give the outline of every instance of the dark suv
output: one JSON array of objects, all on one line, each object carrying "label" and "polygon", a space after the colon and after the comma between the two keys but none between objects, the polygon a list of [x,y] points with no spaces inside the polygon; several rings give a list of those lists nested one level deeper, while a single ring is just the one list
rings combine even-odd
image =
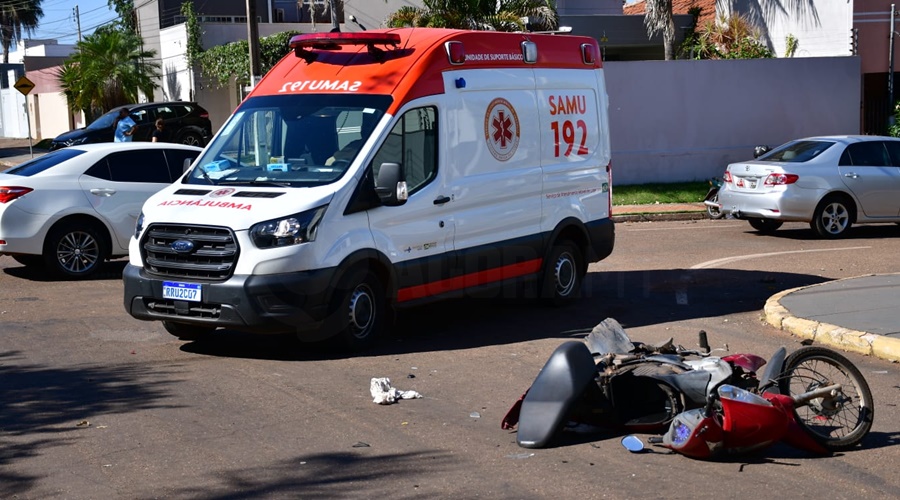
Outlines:
[{"label": "dark suv", "polygon": [[133,141],[150,141],[157,118],[163,118],[169,141],[202,147],[206,145],[212,134],[211,125],[208,112],[195,102],[156,102],[129,105],[117,107],[104,114],[86,127],[63,133],[53,139],[49,149],[54,150],[73,145],[114,141],[114,125],[120,108],[129,108],[131,118],[138,124],[133,136]]}]

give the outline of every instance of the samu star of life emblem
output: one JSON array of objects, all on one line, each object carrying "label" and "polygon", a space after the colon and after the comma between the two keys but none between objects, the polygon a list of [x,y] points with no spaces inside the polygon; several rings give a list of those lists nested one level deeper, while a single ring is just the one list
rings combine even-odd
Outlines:
[{"label": "samu star of life emblem", "polygon": [[496,98],[488,105],[485,117],[484,126],[486,143],[491,154],[499,161],[506,161],[513,156],[518,146],[520,135],[519,121],[513,106],[506,100],[502,98]]}]

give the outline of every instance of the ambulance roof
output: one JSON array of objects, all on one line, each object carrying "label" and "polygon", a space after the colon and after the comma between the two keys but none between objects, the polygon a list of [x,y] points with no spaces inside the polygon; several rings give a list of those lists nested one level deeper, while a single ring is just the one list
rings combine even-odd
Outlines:
[{"label": "ambulance roof", "polygon": [[[444,92],[442,72],[462,69],[515,68],[563,68],[593,70],[602,67],[597,41],[588,37],[563,35],[454,30],[430,28],[402,28],[348,33],[320,33],[295,36],[290,43],[293,51],[276,64],[255,88],[250,96],[298,93],[363,93],[393,95],[392,112],[410,100]],[[525,62],[523,42],[533,42],[537,57],[534,62]]]}]

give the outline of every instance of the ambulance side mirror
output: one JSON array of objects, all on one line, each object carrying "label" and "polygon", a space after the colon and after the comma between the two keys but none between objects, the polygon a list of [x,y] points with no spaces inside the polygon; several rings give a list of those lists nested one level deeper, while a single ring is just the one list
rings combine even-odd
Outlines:
[{"label": "ambulance side mirror", "polygon": [[377,174],[375,192],[385,206],[395,206],[404,204],[408,198],[408,194],[406,182],[401,179],[401,168],[399,164],[395,163],[382,163]]}]

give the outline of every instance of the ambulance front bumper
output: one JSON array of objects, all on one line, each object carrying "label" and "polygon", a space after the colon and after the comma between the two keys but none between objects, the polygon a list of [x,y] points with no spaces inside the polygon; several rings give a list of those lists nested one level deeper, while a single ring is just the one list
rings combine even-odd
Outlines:
[{"label": "ambulance front bumper", "polygon": [[[137,319],[166,321],[258,333],[297,333],[302,340],[314,341],[326,338],[328,334],[322,327],[326,318],[331,295],[329,291],[336,269],[330,269],[270,275],[233,276],[224,282],[206,282],[182,283],[180,279],[166,279],[149,275],[140,267],[128,263],[123,273],[124,289],[124,307],[129,314]],[[175,284],[198,290],[189,300],[165,298],[163,292],[164,286],[171,288]]]}]

